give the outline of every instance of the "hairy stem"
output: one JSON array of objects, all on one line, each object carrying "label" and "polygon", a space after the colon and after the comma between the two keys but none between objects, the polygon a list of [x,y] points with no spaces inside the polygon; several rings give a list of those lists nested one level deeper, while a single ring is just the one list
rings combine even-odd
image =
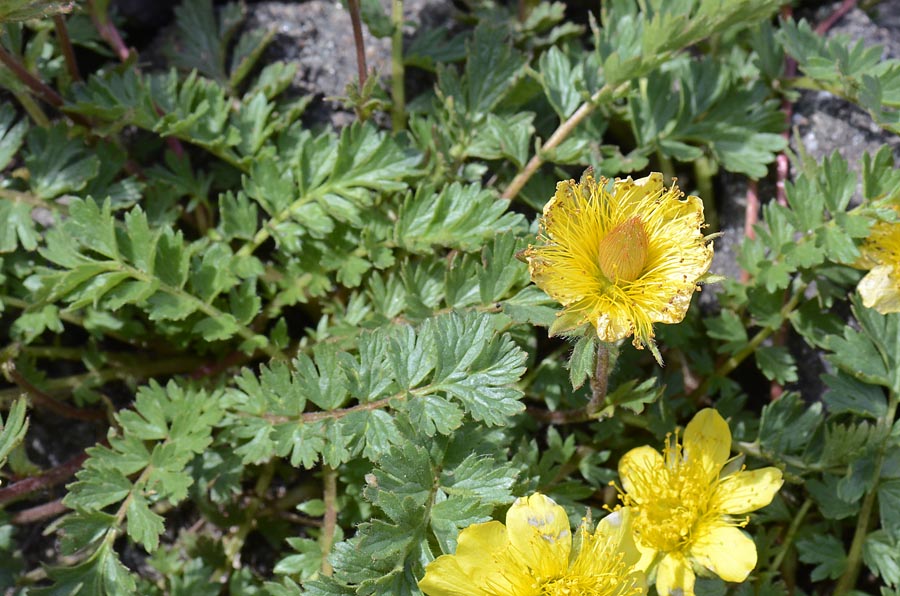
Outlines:
[{"label": "hairy stem", "polygon": [[852,542],[847,557],[847,566],[845,572],[839,579],[833,592],[833,596],[842,596],[855,588],[863,560],[863,548],[874,511],[878,486],[884,461],[891,438],[891,429],[895,421],[900,396],[896,391],[892,390],[889,397],[888,407],[884,416],[879,419],[878,424],[882,431],[882,441],[876,454],[870,490],[865,495],[862,502]]},{"label": "hairy stem", "polygon": [[72,44],[68,32],[65,20],[61,15],[54,15],[53,19],[56,33],[65,62],[67,70],[73,81],[81,81],[82,79],[77,64]]},{"label": "hairy stem", "polygon": [[359,0],[348,0],[348,7],[350,15],[357,61],[359,85],[360,89],[365,85],[367,74],[367,68],[365,50],[360,12]]},{"label": "hairy stem", "polygon": [[82,453],[54,468],[44,471],[39,475],[24,479],[0,489],[0,504],[4,504],[19,500],[35,492],[47,489],[65,482],[77,472],[88,457],[87,453]]},{"label": "hairy stem", "polygon": [[564,141],[577,127],[583,121],[599,106],[605,103],[613,101],[625,93],[629,88],[630,83],[626,82],[614,87],[605,85],[591,96],[589,100],[584,103],[564,122],[558,127],[542,147],[540,151],[532,157],[521,172],[517,174],[503,193],[501,198],[508,199],[513,199],[544,163],[541,153],[554,149]]},{"label": "hairy stem", "polygon": [[325,465],[323,472],[323,498],[325,509],[322,532],[321,545],[322,561],[321,568],[323,575],[330,576],[333,574],[333,568],[328,558],[332,548],[334,541],[337,522],[337,507],[336,503],[337,491],[337,471],[329,466]]},{"label": "hairy stem", "polygon": [[392,56],[391,60],[392,74],[392,127],[395,132],[403,131],[406,124],[405,101],[405,72],[403,56],[403,0],[392,0],[392,12],[391,19],[393,27],[392,40]]},{"label": "hairy stem", "polygon": [[[782,327],[774,327],[767,327],[761,330],[750,340],[746,346],[731,356],[718,367],[713,374],[706,378],[700,386],[690,394],[691,398],[702,397],[708,389],[712,379],[726,376],[732,372],[748,357],[754,354],[758,347],[774,333]],[[784,321],[797,306],[802,298],[807,285],[806,283],[800,283],[793,293],[791,298],[780,310],[781,320]]]},{"label": "hairy stem", "polygon": [[610,371],[610,354],[609,343],[602,341],[598,341],[595,359],[595,369],[594,374],[590,381],[590,386],[592,391],[592,395],[590,400],[586,407],[586,414],[592,415],[599,411],[603,406],[608,390],[608,383]]},{"label": "hairy stem", "polygon": [[801,526],[813,503],[813,499],[807,498],[798,511],[788,528],[778,552],[776,556],[772,561],[768,570],[772,574],[776,573],[781,566],[786,554],[792,545],[797,533]]}]

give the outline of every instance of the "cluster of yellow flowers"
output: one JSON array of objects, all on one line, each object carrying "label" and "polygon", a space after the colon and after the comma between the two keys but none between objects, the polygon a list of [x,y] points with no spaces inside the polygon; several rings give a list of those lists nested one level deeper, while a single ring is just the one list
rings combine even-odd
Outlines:
[{"label": "cluster of yellow flowers", "polygon": [[677,434],[668,438],[662,454],[648,445],[628,451],[619,463],[622,505],[604,518],[593,531],[584,519],[573,540],[565,510],[540,492],[517,500],[507,512],[506,525],[496,521],[471,525],[460,533],[456,554],[441,556],[429,563],[419,588],[429,596],[634,596],[647,593],[647,579],[654,583],[660,596],[693,596],[696,571],[715,574],[727,581],[743,582],[756,565],[756,549],[753,540],[740,529],[748,522],[746,514],[769,504],[783,483],[780,469],[770,467],[748,472],[730,456],[731,436],[727,422],[713,409],[704,409],[687,425],[680,443]]},{"label": "cluster of yellow flowers", "polygon": [[[505,525],[498,521],[470,525],[460,533],[455,554],[442,555],[428,564],[419,585],[427,596],[629,596],[644,594],[652,583],[660,596],[693,596],[696,573],[715,574],[727,581],[743,582],[757,564],[755,542],[741,529],[748,521],[746,514],[769,504],[783,483],[781,470],[771,467],[746,472],[740,458],[731,458],[731,433],[725,420],[713,409],[703,409],[687,424],[680,441],[678,432],[668,436],[662,453],[647,445],[627,452],[619,462],[621,503],[594,528],[584,518],[573,536],[565,509],[540,492],[518,499],[507,512]],[[524,252],[534,282],[563,307],[550,331],[554,334],[594,333],[601,342],[613,342],[632,336],[635,347],[648,347],[661,362],[654,340],[653,322],[680,323],[702,276],[708,272],[713,253],[709,237],[704,236],[703,204],[697,196],[684,196],[675,185],[665,188],[661,173],[638,179],[596,180],[589,171],[580,182],[562,181],[543,211],[539,246],[531,246]]]}]

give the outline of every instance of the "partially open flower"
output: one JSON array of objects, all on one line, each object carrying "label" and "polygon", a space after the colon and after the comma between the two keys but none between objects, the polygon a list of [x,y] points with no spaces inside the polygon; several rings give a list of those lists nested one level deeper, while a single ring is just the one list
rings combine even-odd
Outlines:
[{"label": "partially open flower", "polygon": [[565,510],[548,497],[536,492],[529,497],[518,499],[508,511],[505,525],[497,521],[475,524],[464,529],[459,535],[456,553],[439,557],[427,565],[425,575],[419,583],[420,589],[428,596],[634,596],[647,593],[643,573],[635,570],[633,565],[641,558],[632,540],[631,517],[627,507],[604,517],[593,532],[583,523],[574,542]]},{"label": "partially open flower", "polygon": [[628,451],[619,462],[623,503],[633,511],[633,526],[638,548],[643,552],[639,568],[650,570],[657,563],[656,586],[659,596],[690,596],[694,594],[695,568],[708,570],[727,581],[737,582],[744,581],[756,564],[757,556],[754,541],[740,529],[749,521],[745,514],[768,505],[782,485],[782,472],[771,466],[749,472],[735,465],[733,470],[723,469],[730,458],[731,436],[727,423],[713,408],[699,411],[685,429],[682,445],[676,437],[668,437],[662,454],[648,445]]},{"label": "partially open flower", "polygon": [[859,283],[858,288],[864,306],[874,309],[883,314],[900,312],[900,222],[879,222],[873,225],[869,236],[861,246],[861,257],[854,266],[861,268],[870,270]]},{"label": "partially open flower", "polygon": [[641,179],[597,180],[588,172],[579,183],[571,180],[558,183],[555,195],[544,207],[538,246],[530,246],[525,252],[533,281],[564,307],[551,329],[552,334],[567,332],[585,324],[593,325],[599,340],[610,342],[631,336],[636,347],[649,346],[659,361],[654,342],[653,322],[678,323],[684,318],[699,279],[708,271],[713,255],[711,244],[702,232],[704,222],[702,201],[696,196],[685,197],[676,186],[664,187],[662,174],[656,173]]}]

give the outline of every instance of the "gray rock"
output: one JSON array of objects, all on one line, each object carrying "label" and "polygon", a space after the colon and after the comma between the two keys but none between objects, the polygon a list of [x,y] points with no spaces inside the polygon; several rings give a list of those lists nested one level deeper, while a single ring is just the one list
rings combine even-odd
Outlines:
[{"label": "gray rock", "polygon": [[[327,124],[340,128],[354,121],[356,116],[332,98],[346,96],[346,86],[358,79],[358,69],[350,16],[340,1],[332,0],[311,0],[307,2],[285,2],[271,1],[249,4],[246,27],[276,30],[276,34],[263,59],[264,64],[278,60],[295,62],[299,68],[290,91],[298,95],[309,94],[315,97],[303,119],[310,125]],[[453,9],[452,4],[443,0],[405,0],[404,5],[404,36],[407,40],[419,30],[450,24]],[[370,71],[374,69],[385,82],[390,79],[391,57],[391,39],[373,37],[363,24],[363,32],[367,66]],[[390,0],[381,0],[386,14],[390,15]]]},{"label": "gray rock", "polygon": [[[896,155],[900,157],[900,138],[884,131],[874,123],[868,113],[854,105],[829,93],[808,91],[803,93],[794,106],[792,124],[799,132],[803,150],[818,161],[837,150],[848,162],[852,171],[859,172],[861,167],[861,158],[864,152],[874,153],[884,144],[891,146]],[[900,58],[900,0],[888,0],[879,5],[879,22],[873,21],[868,14],[855,7],[835,23],[826,34],[829,39],[838,36],[846,36],[855,41],[861,40],[866,46],[879,45],[884,46],[883,58]],[[833,13],[841,2],[836,2],[821,8],[814,14],[813,19],[821,20]],[[797,151],[796,140],[792,138],[792,149]]]},{"label": "gray rock", "polygon": [[[355,119],[353,113],[346,110],[334,98],[346,95],[346,86],[359,78],[350,16],[340,2],[328,0],[312,0],[304,3],[286,2],[265,2],[249,5],[246,27],[276,30],[275,37],[263,59],[265,63],[279,60],[297,63],[298,69],[291,91],[297,94],[313,95],[314,99],[304,118],[311,124],[328,123],[337,127],[347,126]],[[363,33],[367,67],[383,73],[390,69],[390,39],[375,39],[363,26]]]}]

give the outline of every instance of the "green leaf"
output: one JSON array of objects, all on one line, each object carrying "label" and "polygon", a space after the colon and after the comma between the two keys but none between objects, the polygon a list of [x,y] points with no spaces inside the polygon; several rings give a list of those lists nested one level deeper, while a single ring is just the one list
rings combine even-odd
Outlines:
[{"label": "green leaf", "polygon": [[539,63],[540,81],[551,105],[559,116],[561,121],[565,121],[577,108],[582,100],[578,90],[578,82],[577,71],[569,59],[564,53],[554,46],[540,56]]},{"label": "green leaf", "polygon": [[175,9],[175,24],[179,32],[177,45],[167,52],[173,64],[187,71],[196,70],[202,74],[223,84],[228,83],[228,76],[225,70],[225,56],[228,44],[242,21],[242,8],[236,3],[225,6],[217,22],[211,0],[193,0],[184,2]]},{"label": "green leaf", "polygon": [[151,552],[155,551],[159,545],[159,537],[165,529],[163,518],[150,510],[146,500],[141,494],[134,494],[126,509],[127,517],[127,531],[130,538],[143,546],[146,551]]},{"label": "green leaf", "polygon": [[808,447],[811,439],[821,423],[823,418],[821,404],[806,405],[798,395],[793,393],[787,393],[780,399],[764,406],[760,421],[759,440],[764,449],[776,454],[785,454],[798,452]]},{"label": "green leaf", "polygon": [[878,530],[867,535],[863,549],[863,559],[866,565],[876,576],[881,578],[885,583],[893,587],[900,585],[900,563],[896,554],[900,548],[900,540],[884,531]]},{"label": "green leaf", "polygon": [[136,584],[129,570],[119,561],[118,557],[111,547],[111,541],[105,541],[93,555],[83,562],[75,566],[66,568],[49,568],[47,572],[50,579],[54,582],[51,587],[32,590],[32,593],[42,596],[115,596],[136,593]]},{"label": "green leaf", "polygon": [[74,0],[5,0],[0,7],[0,23],[14,21],[24,21],[43,18],[53,15],[69,13],[72,9],[74,4]]},{"label": "green leaf", "polygon": [[754,351],[755,360],[761,371],[769,380],[774,380],[780,384],[798,381],[796,362],[785,346],[761,346]]},{"label": "green leaf", "polygon": [[90,179],[98,174],[100,167],[100,161],[80,139],[69,139],[65,125],[58,125],[51,128],[34,128],[28,133],[25,163],[30,173],[29,184],[32,191],[39,197],[45,199],[52,199],[66,193],[75,192],[84,188]]},{"label": "green leaf", "polygon": [[745,347],[749,342],[746,330],[743,323],[738,315],[731,311],[723,310],[717,318],[708,318],[704,320],[704,324],[707,328],[709,337],[725,341],[718,349],[720,353],[725,352],[729,352],[733,353]]},{"label": "green leaf", "polygon": [[[21,119],[13,125],[16,118],[16,112],[11,103],[4,103],[0,108],[0,171],[4,170],[18,152],[22,144],[29,127],[27,119]],[[2,9],[0,9],[0,21],[2,21]]]},{"label": "green leaf", "polygon": [[809,577],[814,581],[820,581],[824,579],[836,579],[841,576],[846,568],[847,562],[842,542],[832,535],[824,534],[798,540],[797,547],[799,559],[805,563],[816,565]]},{"label": "green leaf", "polygon": [[4,198],[0,204],[0,253],[7,253],[15,251],[20,244],[26,251],[35,251],[39,238],[32,215],[32,207],[26,203]]},{"label": "green leaf", "polygon": [[572,385],[573,389],[579,389],[589,377],[593,377],[594,367],[596,361],[597,341],[596,335],[592,334],[586,334],[579,338],[569,359],[568,365],[570,381]]},{"label": "green leaf", "polygon": [[0,414],[0,468],[5,462],[7,457],[14,448],[22,443],[25,437],[29,424],[25,416],[27,409],[27,403],[25,399],[17,399],[10,408],[5,422]]},{"label": "green leaf", "polygon": [[852,413],[858,416],[863,416],[878,420],[885,416],[887,411],[887,400],[883,389],[877,386],[862,382],[844,373],[840,372],[834,375],[825,374],[822,378],[828,388],[823,396],[823,401],[827,404],[830,414]]},{"label": "green leaf", "polygon": [[[464,82],[465,96],[457,99],[463,101],[469,114],[485,114],[491,111],[509,90],[525,64],[525,58],[521,53],[514,49],[502,30],[483,25],[476,28],[472,38],[467,45],[465,75]],[[440,81],[443,77],[439,76],[439,85]]]},{"label": "green leaf", "polygon": [[445,392],[459,400],[474,419],[482,421],[489,425],[502,425],[508,421],[508,417],[522,411],[523,407],[518,400],[522,393],[512,385],[524,371],[524,355],[508,337],[496,338],[489,317],[470,314],[429,319],[423,327],[423,333],[433,334],[437,356],[432,388],[438,391]]},{"label": "green leaf", "polygon": [[900,538],[900,479],[883,480],[878,487],[878,498],[881,527],[887,532],[895,538]]}]

